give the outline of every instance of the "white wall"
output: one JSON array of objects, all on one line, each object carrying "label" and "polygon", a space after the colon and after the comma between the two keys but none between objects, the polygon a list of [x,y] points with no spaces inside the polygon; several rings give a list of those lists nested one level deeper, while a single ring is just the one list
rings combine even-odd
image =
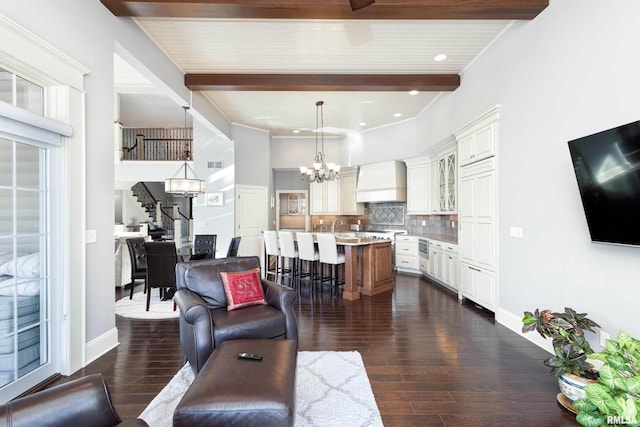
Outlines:
[{"label": "white wall", "polygon": [[[272,167],[272,159],[275,158],[271,149],[272,144],[271,136],[268,132],[253,128],[234,124],[232,129],[235,151],[235,158],[236,168],[235,172],[236,184],[243,185],[251,185],[267,187],[268,191],[268,198],[275,197],[274,182]],[[268,210],[268,215],[267,223],[270,228],[275,224],[275,203],[273,207],[267,202]]]},{"label": "white wall", "polygon": [[395,124],[374,129],[360,133],[356,133],[347,136],[342,140],[343,148],[343,156],[347,156],[342,165],[355,166],[388,160],[401,160],[417,156],[418,152],[417,146],[416,121],[412,119]]},{"label": "white wall", "polygon": [[[640,14],[640,3],[635,0],[608,2],[597,0],[555,0],[535,21],[516,24],[463,75],[461,87],[453,93],[439,97],[418,121],[419,141],[438,142],[495,104],[501,104],[499,160],[499,184],[500,318],[511,319],[537,307],[562,310],[565,305],[586,313],[613,336],[621,329],[640,337],[640,325],[636,302],[640,299],[640,248],[620,247],[591,243],[567,146],[569,140],[640,119],[638,104],[640,93],[640,57],[636,54],[640,35],[637,19]],[[508,231],[511,226],[523,227],[524,239],[509,238]]]},{"label": "white wall", "polygon": [[[234,222],[235,192],[234,188],[235,180],[234,147],[232,142],[225,138],[219,137],[206,126],[194,119],[194,169],[200,178],[205,180],[207,193],[222,192],[224,202],[223,206],[207,206],[205,196],[201,195],[193,200],[194,234],[217,234],[216,248],[217,257],[225,256],[230,241],[233,236]],[[223,161],[223,169],[208,169],[207,162]]]},{"label": "white wall", "polygon": [[[271,146],[272,162],[271,166],[275,169],[297,169],[301,166],[311,167],[316,154],[316,143],[314,137],[272,137]],[[340,138],[332,137],[324,137],[324,145],[325,161],[346,165],[347,160],[342,151],[342,144]],[[318,152],[322,149],[319,141],[318,146]]]}]

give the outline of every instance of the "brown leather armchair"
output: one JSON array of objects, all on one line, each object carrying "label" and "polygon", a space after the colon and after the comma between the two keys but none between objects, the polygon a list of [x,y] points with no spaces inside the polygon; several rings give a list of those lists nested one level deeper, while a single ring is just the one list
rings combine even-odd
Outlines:
[{"label": "brown leather armchair", "polygon": [[16,399],[0,406],[0,420],[5,420],[7,426],[20,427],[31,427],[35,426],[44,427],[105,427],[120,426],[124,427],[149,426],[143,419],[132,419],[124,421],[120,418],[112,404],[107,386],[101,374],[93,374],[52,387],[27,396]]},{"label": "brown leather armchair", "polygon": [[262,285],[268,305],[256,305],[242,308],[227,312],[227,300],[220,272],[237,272],[260,268],[260,262],[258,256],[225,258],[178,263],[176,267],[176,279],[177,291],[174,298],[180,310],[180,338],[186,357],[196,375],[217,346],[224,341],[238,339],[289,339],[298,341],[298,330],[293,305],[296,299],[296,293],[293,289],[262,279]]}]

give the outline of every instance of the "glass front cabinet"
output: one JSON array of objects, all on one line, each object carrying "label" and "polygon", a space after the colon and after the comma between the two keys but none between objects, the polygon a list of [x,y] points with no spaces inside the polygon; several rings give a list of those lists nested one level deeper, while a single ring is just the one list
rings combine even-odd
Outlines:
[{"label": "glass front cabinet", "polygon": [[433,204],[433,213],[442,214],[449,214],[457,212],[457,154],[456,143],[449,144],[438,151],[435,163],[436,176],[434,182],[437,187],[434,192],[437,197]]}]

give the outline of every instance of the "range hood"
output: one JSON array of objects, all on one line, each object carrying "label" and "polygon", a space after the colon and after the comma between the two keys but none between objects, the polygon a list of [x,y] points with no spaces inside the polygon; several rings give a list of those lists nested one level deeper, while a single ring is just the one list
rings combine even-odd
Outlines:
[{"label": "range hood", "polygon": [[407,198],[406,171],[406,166],[404,162],[392,160],[383,162],[369,164],[360,166],[357,187],[357,202],[406,202]]}]

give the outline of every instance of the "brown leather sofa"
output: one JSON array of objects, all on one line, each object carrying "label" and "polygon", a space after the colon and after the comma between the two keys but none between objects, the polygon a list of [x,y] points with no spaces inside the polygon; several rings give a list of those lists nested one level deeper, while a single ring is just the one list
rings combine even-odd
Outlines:
[{"label": "brown leather sofa", "polygon": [[101,374],[93,374],[46,389],[30,395],[13,400],[0,406],[0,420],[5,420],[7,426],[18,427],[105,427],[120,426],[124,427],[149,426],[143,419],[132,419],[124,421],[120,418],[112,404],[107,386]]},{"label": "brown leather sofa", "polygon": [[241,339],[288,339],[298,341],[298,330],[293,305],[296,299],[296,293],[293,289],[262,279],[262,285],[268,305],[258,305],[227,311],[227,300],[220,272],[237,272],[260,268],[260,259],[254,256],[225,258],[178,263],[176,267],[176,281],[177,291],[174,298],[180,310],[180,338],[187,359],[196,375],[217,346],[223,341]]}]

